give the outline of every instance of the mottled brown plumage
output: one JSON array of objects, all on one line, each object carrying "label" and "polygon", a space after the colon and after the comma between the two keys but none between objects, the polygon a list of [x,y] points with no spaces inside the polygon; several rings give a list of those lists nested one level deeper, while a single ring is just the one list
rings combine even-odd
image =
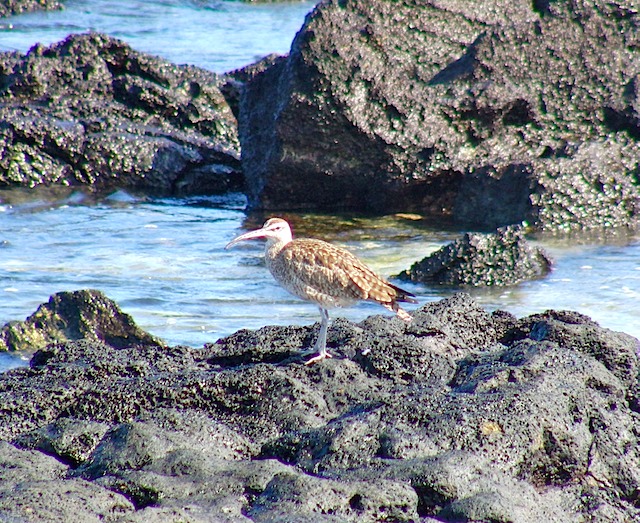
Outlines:
[{"label": "mottled brown plumage", "polygon": [[320,240],[310,239],[292,239],[291,229],[286,221],[279,218],[271,218],[260,229],[246,233],[231,241],[225,248],[230,247],[241,241],[257,238],[266,238],[265,255],[266,264],[275,279],[289,292],[301,298],[315,303],[319,306],[322,316],[321,327],[316,346],[319,355],[306,362],[310,364],[331,356],[326,350],[326,336],[329,308],[347,306],[361,300],[377,302],[396,314],[405,321],[411,321],[411,316],[399,306],[398,302],[415,302],[414,295],[391,284],[377,275],[350,252]]}]

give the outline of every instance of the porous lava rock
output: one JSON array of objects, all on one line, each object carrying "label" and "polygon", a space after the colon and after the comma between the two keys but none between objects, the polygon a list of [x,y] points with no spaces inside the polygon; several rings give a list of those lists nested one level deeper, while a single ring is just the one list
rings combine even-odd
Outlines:
[{"label": "porous lava rock", "polygon": [[636,226],[640,205],[639,160],[640,156],[639,21],[637,6],[633,1],[567,0],[534,3],[528,0],[491,0],[480,3],[457,0],[444,2],[365,0],[319,2],[294,40],[288,58],[277,62],[248,82],[242,96],[239,123],[242,158],[250,206],[261,209],[336,210],[345,209],[376,212],[411,211],[452,220],[473,229],[494,228],[525,221],[540,229],[561,230]]},{"label": "porous lava rock", "polygon": [[466,294],[457,295],[416,309],[410,324],[393,317],[373,316],[357,324],[341,319],[329,328],[328,347],[335,357],[309,368],[300,352],[309,348],[319,327],[266,327],[257,331],[244,330],[202,348],[137,346],[119,348],[88,340],[52,344],[35,355],[30,366],[0,373],[0,517],[3,521],[210,522],[260,522],[497,521],[502,522],[633,521],[640,517],[640,416],[638,406],[638,339],[602,328],[588,318],[572,311],[551,311],[519,319],[505,312],[487,313]]},{"label": "porous lava rock", "polygon": [[32,315],[22,322],[10,322],[0,329],[0,351],[16,351],[21,350],[34,351],[45,348],[49,344],[75,340],[100,341],[119,348],[136,344],[161,345],[162,341],[138,327],[130,316],[122,311],[118,305],[98,290],[88,290],[62,292],[52,295],[47,303],[43,303]]},{"label": "porous lava rock", "polygon": [[132,512],[133,506],[126,497],[83,479],[64,479],[69,468],[53,456],[37,451],[21,450],[5,441],[0,441],[0,520],[8,522],[29,522],[34,521],[50,523],[65,521],[71,523],[109,521],[117,521],[119,516]]},{"label": "porous lava rock", "polygon": [[54,10],[63,8],[63,3],[56,0],[4,0],[0,5],[0,18],[9,16],[25,12],[43,10]]},{"label": "porous lava rock", "polygon": [[153,194],[206,194],[237,190],[242,186],[236,120],[219,88],[223,81],[218,75],[193,66],[177,66],[157,57],[135,51],[120,40],[96,33],[70,36],[58,43],[48,46],[36,45],[25,54],[14,52],[0,53],[0,75],[3,79],[0,88],[0,187],[51,185],[85,186],[104,191],[116,188],[140,190]]},{"label": "porous lava rock", "polygon": [[224,76],[226,82],[220,86],[220,90],[224,95],[236,118],[239,118],[241,93],[247,83],[268,68],[281,61],[286,60],[286,56],[272,53],[253,63],[232,71],[227,72]]},{"label": "porous lava rock", "polygon": [[522,226],[506,226],[491,234],[475,233],[466,233],[462,238],[451,243],[412,265],[408,270],[402,272],[397,276],[401,279],[417,282],[455,286],[507,286],[542,277],[550,271],[552,264],[551,257],[540,247],[534,247],[526,240]]}]

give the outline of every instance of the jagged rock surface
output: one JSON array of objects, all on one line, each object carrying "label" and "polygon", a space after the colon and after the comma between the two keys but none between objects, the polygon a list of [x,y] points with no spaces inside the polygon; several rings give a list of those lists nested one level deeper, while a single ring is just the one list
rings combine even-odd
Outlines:
[{"label": "jagged rock surface", "polygon": [[22,322],[10,322],[0,329],[0,351],[16,351],[21,350],[34,351],[45,348],[49,344],[75,340],[101,341],[118,348],[139,344],[148,345],[160,345],[163,341],[139,328],[130,316],[122,311],[116,303],[97,290],[81,290],[70,292],[62,292],[52,295],[47,303],[42,304],[35,313]]},{"label": "jagged rock surface", "polygon": [[16,52],[0,54],[0,75],[3,79],[0,89],[0,187],[51,185],[87,186],[97,190],[120,188],[145,191],[152,194],[206,194],[238,189],[243,185],[239,169],[239,150],[236,119],[219,89],[224,80],[213,73],[191,66],[177,66],[159,58],[134,51],[122,41],[99,34],[70,35],[63,41],[47,47],[36,45],[24,55]]},{"label": "jagged rock surface", "polygon": [[409,210],[432,216],[446,217],[472,228],[493,228],[525,221],[540,229],[561,230],[635,226],[640,208],[639,167],[640,150],[639,25],[638,9],[633,1],[567,0],[548,2],[495,0],[479,3],[460,0],[441,2],[365,0],[345,1],[320,2],[294,40],[288,60],[279,61],[249,82],[242,98],[239,124],[242,158],[251,206],[266,209],[354,209],[385,213]]},{"label": "jagged rock surface", "polygon": [[44,10],[54,10],[63,8],[63,3],[56,0],[4,0],[0,5],[0,18],[31,11]]},{"label": "jagged rock surface", "polygon": [[[87,340],[53,345],[36,354],[29,367],[0,374],[0,440],[0,460],[6,464],[0,494],[0,520],[40,517],[43,522],[53,513],[65,521],[147,522],[292,521],[448,521],[631,521],[640,517],[638,339],[603,329],[580,313],[551,311],[519,320],[504,312],[487,314],[464,293],[417,309],[412,323],[375,315],[358,324],[339,319],[329,330],[328,346],[337,357],[308,368],[299,352],[310,347],[318,327],[266,327],[257,331],[242,331],[203,348],[138,346],[118,348]],[[19,462],[26,490],[11,488],[19,479],[10,468]],[[65,488],[74,495],[59,496]]]},{"label": "jagged rock surface", "polygon": [[466,233],[463,238],[445,246],[422,260],[413,264],[410,269],[399,274],[398,278],[418,282],[456,286],[509,286],[546,275],[550,271],[552,264],[551,258],[542,248],[531,246],[525,238],[523,229],[517,225],[498,229],[494,234]]}]

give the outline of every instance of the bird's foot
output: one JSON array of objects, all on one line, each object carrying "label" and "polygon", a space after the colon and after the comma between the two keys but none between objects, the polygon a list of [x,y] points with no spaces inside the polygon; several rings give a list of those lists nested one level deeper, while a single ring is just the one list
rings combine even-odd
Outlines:
[{"label": "bird's foot", "polygon": [[311,358],[305,362],[305,365],[308,366],[312,365],[321,361],[325,359],[328,359],[333,357],[329,352],[325,350],[321,350],[318,354],[318,355]]}]

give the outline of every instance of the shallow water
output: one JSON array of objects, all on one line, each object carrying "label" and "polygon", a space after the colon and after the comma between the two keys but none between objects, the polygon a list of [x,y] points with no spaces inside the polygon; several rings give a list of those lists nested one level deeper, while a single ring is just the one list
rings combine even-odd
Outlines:
[{"label": "shallow water", "polygon": [[316,3],[305,1],[253,3],[236,1],[173,0],[118,1],[108,0],[65,0],[66,9],[59,11],[29,13],[0,20],[0,51],[16,50],[25,52],[37,42],[47,45],[63,39],[70,33],[102,32],[123,40],[137,50],[161,56],[177,64],[192,64],[220,73],[226,72],[253,62],[270,53],[288,53],[293,36],[300,28],[306,15]]},{"label": "shallow water", "polygon": [[[247,227],[259,226],[262,216],[246,221],[244,196],[173,199],[136,199],[122,192],[95,203],[77,191],[53,205],[48,194],[44,199],[0,206],[0,323],[23,319],[55,292],[89,288],[99,289],[117,302],[143,328],[165,339],[170,344],[202,345],[243,328],[256,328],[269,324],[309,324],[318,320],[318,309],[291,296],[274,283],[262,262],[262,242],[248,242],[225,252],[224,245]],[[640,237],[621,237],[607,244],[590,243],[579,245],[567,241],[542,242],[556,260],[556,267],[549,277],[507,289],[472,290],[468,291],[488,310],[503,308],[519,316],[552,308],[577,310],[591,316],[605,326],[640,336],[638,289],[640,285]],[[350,249],[381,274],[394,275],[458,236],[460,232],[439,230],[401,215],[374,218],[286,214],[298,235],[320,237]],[[402,286],[415,293],[422,304],[449,295],[454,291],[402,282]],[[356,322],[370,314],[387,313],[376,304],[361,304],[337,313]]]},{"label": "shallow water", "polygon": [[[0,191],[0,325],[13,320],[23,320],[55,292],[89,288],[99,289],[119,304],[142,327],[170,343],[201,346],[244,327],[253,329],[270,324],[311,324],[319,319],[317,308],[290,296],[275,284],[262,263],[262,245],[256,241],[225,252],[223,246],[246,227],[260,226],[263,217],[252,217],[247,223],[244,196],[176,199],[148,199],[117,193],[96,202],[80,192],[50,191]],[[120,37],[139,50],[155,52],[178,63],[191,63],[219,72],[237,68],[269,52],[285,52],[313,2],[251,4],[239,2],[113,2],[94,0],[68,2],[65,12],[31,14],[0,20],[0,49],[26,50],[37,41],[52,43],[72,32],[94,29]],[[487,310],[504,309],[520,316],[552,308],[576,310],[592,317],[603,326],[640,337],[640,235],[611,234],[607,239],[547,240],[540,242],[553,256],[557,265],[548,277],[512,288],[469,291]],[[347,247],[384,276],[394,275],[458,236],[462,233],[403,216],[376,218],[288,214],[298,235],[319,237]],[[452,290],[401,283],[424,303],[453,294]],[[337,314],[355,321],[386,310],[372,304],[361,304]],[[26,364],[18,356],[0,354],[0,369]]]}]

